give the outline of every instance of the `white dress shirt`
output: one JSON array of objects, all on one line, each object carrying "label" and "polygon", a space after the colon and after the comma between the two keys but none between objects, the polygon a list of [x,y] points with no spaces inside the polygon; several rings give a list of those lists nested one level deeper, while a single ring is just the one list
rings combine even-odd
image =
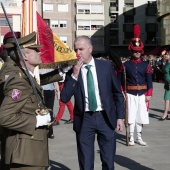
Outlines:
[{"label": "white dress shirt", "polygon": [[99,92],[98,83],[95,64],[94,61],[94,60],[92,57],[92,60],[88,63],[90,64],[84,64],[81,69],[82,77],[84,86],[85,94],[85,111],[89,111],[88,93],[87,88],[87,71],[88,71],[86,67],[84,66],[89,65],[91,65],[90,69],[92,73],[94,82],[95,90],[96,97],[97,101],[97,107],[96,111],[100,111],[103,110],[103,109],[100,96]]}]

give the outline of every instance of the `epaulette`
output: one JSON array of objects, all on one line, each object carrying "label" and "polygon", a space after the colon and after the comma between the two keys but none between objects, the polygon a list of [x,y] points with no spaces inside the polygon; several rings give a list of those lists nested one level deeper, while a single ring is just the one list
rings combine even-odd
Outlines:
[{"label": "epaulette", "polygon": [[15,75],[9,75],[4,84],[3,90],[4,88],[4,91],[8,83],[10,83],[14,78],[15,80]]},{"label": "epaulette", "polygon": [[13,79],[18,78],[22,78],[23,77],[23,73],[19,71],[20,72],[15,73],[17,74],[5,75],[6,76],[4,86],[4,90],[6,87]]}]

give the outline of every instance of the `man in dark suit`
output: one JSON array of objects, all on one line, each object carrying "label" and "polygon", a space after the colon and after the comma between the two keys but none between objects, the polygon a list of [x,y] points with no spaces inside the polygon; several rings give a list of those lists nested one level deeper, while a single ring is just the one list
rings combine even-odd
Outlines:
[{"label": "man in dark suit", "polygon": [[[75,46],[75,51],[79,59],[77,63],[73,68],[72,72],[66,76],[65,84],[63,89],[61,93],[61,100],[65,103],[69,101],[73,95],[75,99],[74,114],[75,115],[73,127],[76,133],[78,156],[80,170],[90,170],[94,169],[94,148],[95,134],[97,134],[97,138],[100,149],[100,152],[103,170],[114,170],[114,161],[116,146],[116,138],[115,131],[120,132],[122,131],[124,126],[123,122],[124,116],[124,98],[122,92],[120,88],[120,84],[117,79],[112,65],[110,61],[101,60],[97,60],[92,57],[92,52],[93,48],[92,43],[89,37],[85,36],[81,36],[76,38],[74,46]],[[89,82],[89,77],[91,78],[91,82]]]}]

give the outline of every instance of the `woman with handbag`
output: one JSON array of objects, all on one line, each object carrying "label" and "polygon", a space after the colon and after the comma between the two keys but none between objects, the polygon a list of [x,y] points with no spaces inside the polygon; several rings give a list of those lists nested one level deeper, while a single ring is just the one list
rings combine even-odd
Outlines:
[{"label": "woman with handbag", "polygon": [[166,59],[166,64],[163,69],[164,75],[164,83],[165,81],[164,87],[165,91],[164,96],[165,103],[164,108],[164,112],[162,116],[159,120],[163,121],[167,119],[169,119],[168,116],[168,112],[170,104],[170,47],[166,48],[168,49],[162,51],[162,56],[163,54],[165,61]]}]

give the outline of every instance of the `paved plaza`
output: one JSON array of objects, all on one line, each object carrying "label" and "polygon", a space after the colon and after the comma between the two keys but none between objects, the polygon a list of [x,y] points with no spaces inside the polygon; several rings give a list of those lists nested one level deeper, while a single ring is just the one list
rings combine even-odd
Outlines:
[{"label": "paved plaza", "polygon": [[[137,143],[135,146],[127,147],[125,144],[125,129],[122,133],[118,134],[117,144],[117,148],[115,160],[115,170],[170,170],[170,120],[160,121],[158,120],[162,114],[164,109],[164,102],[163,98],[164,92],[163,83],[154,83],[153,95],[150,108],[150,124],[144,126],[143,135],[143,139],[147,142],[147,146],[139,146]],[[67,108],[66,109],[63,118],[59,126],[54,126],[54,131],[55,139],[49,139],[49,148],[51,164],[51,170],[79,170],[77,158],[76,142],[74,130],[73,132],[72,128],[72,124],[64,124],[65,120],[69,120],[69,114]],[[95,170],[102,170],[98,146],[96,141],[95,146]],[[58,109],[58,102],[56,98],[55,104],[54,113],[56,113]]]}]

